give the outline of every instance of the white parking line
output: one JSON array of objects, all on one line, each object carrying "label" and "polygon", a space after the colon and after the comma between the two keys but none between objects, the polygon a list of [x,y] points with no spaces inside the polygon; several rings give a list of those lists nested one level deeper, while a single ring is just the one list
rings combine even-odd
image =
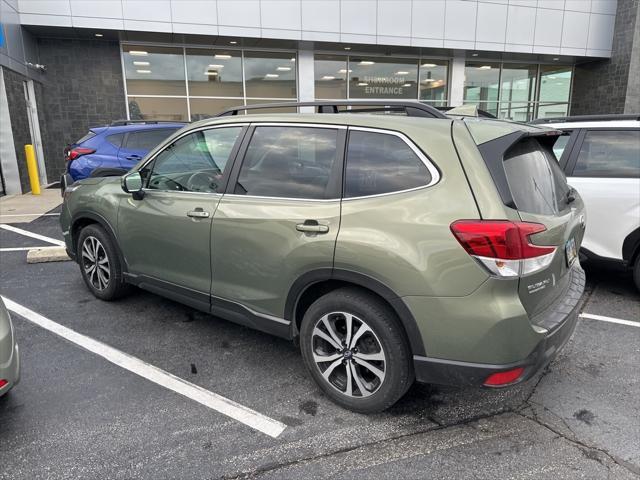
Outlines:
[{"label": "white parking line", "polygon": [[14,217],[35,216],[37,217],[42,216],[58,216],[61,214],[59,213],[46,213],[42,214],[38,213],[34,213],[14,214],[6,214],[0,213],[1,218],[2,217]]},{"label": "white parking line", "polygon": [[45,242],[60,246],[65,246],[65,242],[52,238],[41,235],[9,225],[5,224],[0,224],[0,228],[9,231],[22,235],[41,240]]},{"label": "white parking line", "polygon": [[5,252],[22,251],[36,249],[43,250],[60,248],[57,246],[32,246],[30,247],[14,247],[0,248],[0,252]]},{"label": "white parking line", "polygon": [[9,310],[47,330],[125,369],[161,386],[180,394],[274,438],[278,437],[285,429],[286,425],[240,404],[182,379],[130,355],[61,325],[5,297],[1,297]]},{"label": "white parking line", "polygon": [[601,321],[618,324],[636,327],[640,327],[640,322],[636,322],[627,320],[610,317],[593,314],[585,313],[580,313],[579,317],[592,320],[596,320]]}]

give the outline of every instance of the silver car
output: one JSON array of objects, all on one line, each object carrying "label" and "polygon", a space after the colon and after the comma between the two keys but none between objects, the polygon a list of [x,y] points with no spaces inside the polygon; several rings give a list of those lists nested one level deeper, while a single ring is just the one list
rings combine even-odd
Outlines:
[{"label": "silver car", "polygon": [[19,351],[10,317],[8,312],[0,296],[0,396],[4,395],[14,386],[19,382],[20,374]]}]

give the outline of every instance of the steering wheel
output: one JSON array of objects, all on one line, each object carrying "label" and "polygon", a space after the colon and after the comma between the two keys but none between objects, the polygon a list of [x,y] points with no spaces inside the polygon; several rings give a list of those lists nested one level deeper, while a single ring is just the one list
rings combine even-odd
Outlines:
[{"label": "steering wheel", "polygon": [[205,192],[215,192],[217,188],[217,183],[219,176],[214,175],[204,172],[200,171],[192,174],[188,179],[186,183],[186,188],[188,191]]}]

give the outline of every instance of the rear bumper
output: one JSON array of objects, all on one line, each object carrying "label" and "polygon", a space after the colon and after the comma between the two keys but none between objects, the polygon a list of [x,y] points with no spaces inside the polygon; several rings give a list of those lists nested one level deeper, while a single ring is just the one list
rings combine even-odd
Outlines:
[{"label": "rear bumper", "polygon": [[0,387],[0,397],[6,393],[19,383],[20,377],[20,366],[19,349],[17,344],[14,344],[12,353],[10,357],[10,361],[5,365],[0,367],[0,378],[9,382],[2,387]]},{"label": "rear bumper", "polygon": [[581,303],[580,299],[584,290],[585,280],[584,272],[577,262],[572,271],[571,286],[565,295],[554,308],[544,313],[548,320],[536,318],[536,324],[552,325],[543,338],[526,358],[509,364],[487,364],[414,356],[414,368],[417,382],[459,386],[482,386],[487,378],[494,373],[506,371],[521,367],[525,369],[523,373],[515,382],[504,386],[509,386],[528,380],[550,363],[571,338],[575,328]]}]

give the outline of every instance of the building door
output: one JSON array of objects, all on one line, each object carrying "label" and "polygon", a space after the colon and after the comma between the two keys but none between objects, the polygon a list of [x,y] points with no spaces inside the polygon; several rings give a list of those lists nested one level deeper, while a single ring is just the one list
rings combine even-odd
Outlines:
[{"label": "building door", "polygon": [[24,81],[24,86],[25,98],[27,109],[28,118],[32,143],[36,154],[40,184],[44,186],[48,184],[44,159],[38,116],[34,85],[33,80]]}]

